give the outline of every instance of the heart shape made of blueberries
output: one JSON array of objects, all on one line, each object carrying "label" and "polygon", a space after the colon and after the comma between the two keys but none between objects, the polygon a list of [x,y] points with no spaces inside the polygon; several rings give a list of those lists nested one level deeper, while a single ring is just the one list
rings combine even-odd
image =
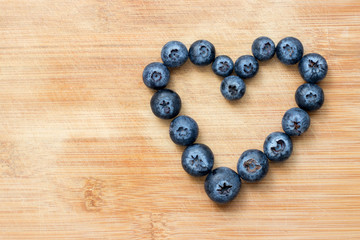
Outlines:
[{"label": "heart shape made of blueberries", "polygon": [[[185,171],[194,177],[207,176],[204,185],[205,191],[210,199],[218,203],[227,203],[234,199],[239,193],[241,186],[241,179],[247,182],[257,182],[264,178],[269,168],[269,160],[276,162],[282,162],[289,158],[293,149],[291,137],[299,136],[308,130],[310,123],[310,118],[307,112],[317,110],[324,104],[324,92],[316,83],[325,78],[328,68],[325,58],[316,53],[310,53],[303,56],[304,51],[302,43],[294,37],[287,37],[283,39],[275,46],[274,42],[268,37],[258,37],[252,44],[252,55],[245,55],[238,58],[234,63],[229,56],[222,55],[215,57],[215,48],[213,44],[206,40],[195,41],[188,50],[184,44],[178,41],[170,41],[163,46],[161,56],[163,63],[153,62],[146,66],[142,75],[144,84],[151,89],[157,90],[152,97],[150,103],[151,109],[154,115],[162,119],[173,119],[170,124],[169,132],[171,140],[176,144],[186,146],[183,152],[181,162]],[[283,116],[282,121],[283,132],[273,132],[266,137],[263,146],[263,151],[255,149],[250,149],[242,153],[237,164],[237,172],[227,167],[221,167],[214,169],[214,155],[210,148],[204,144],[195,143],[199,133],[199,127],[195,120],[185,115],[178,116],[181,108],[181,98],[175,91],[164,88],[168,85],[170,78],[170,69],[182,66],[189,58],[192,63],[199,66],[204,66],[212,64],[212,69],[215,74],[224,77],[220,87],[221,94],[229,101],[234,101],[243,97],[246,91],[246,85],[243,79],[251,78],[256,75],[259,69],[259,61],[265,61],[271,59],[275,54],[280,61],[287,65],[293,65],[298,63],[298,69],[301,76],[306,82],[297,88],[295,95],[295,99],[298,106],[287,110]],[[237,75],[232,75],[233,71]]]}]

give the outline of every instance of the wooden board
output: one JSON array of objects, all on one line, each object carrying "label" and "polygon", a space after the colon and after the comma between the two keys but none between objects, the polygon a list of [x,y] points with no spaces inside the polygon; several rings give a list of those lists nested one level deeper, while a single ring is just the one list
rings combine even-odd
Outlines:
[{"label": "wooden board", "polygon": [[[215,1],[185,1],[57,0],[49,1],[1,0],[0,20],[0,239],[328,239],[360,239],[360,68],[360,1]],[[210,201],[203,189],[204,178],[194,178],[187,175],[181,167],[180,160],[183,148],[175,145],[169,140],[168,127],[170,122],[155,118],[148,105],[153,92],[142,84],[142,70],[149,62],[160,61],[160,49],[169,40],[180,40],[188,46],[197,39],[207,39],[215,45],[218,55],[227,54],[234,60],[241,55],[250,54],[252,40],[261,35],[269,36],[276,42],[287,36],[295,36],[302,41],[306,53],[317,52],[325,56],[329,64],[329,76],[320,84],[327,96],[323,109],[311,114],[311,128],[304,136],[294,139],[294,152],[289,160],[280,164],[271,163],[267,177],[258,184],[244,184],[238,197],[230,205],[220,206]],[[183,102],[181,113],[192,116],[200,126],[199,142],[207,144],[215,154],[215,167],[226,166],[235,169],[240,153],[251,148],[262,149],[263,140],[271,132],[281,130],[281,117],[286,110],[296,106],[294,95],[296,88],[303,83],[296,66],[284,66],[275,58],[260,65],[260,70],[256,77],[246,80],[247,92],[241,101],[234,103],[226,102],[219,92],[220,78],[213,74],[210,67],[196,67],[188,61],[183,67],[172,71],[169,87],[179,93]]]}]

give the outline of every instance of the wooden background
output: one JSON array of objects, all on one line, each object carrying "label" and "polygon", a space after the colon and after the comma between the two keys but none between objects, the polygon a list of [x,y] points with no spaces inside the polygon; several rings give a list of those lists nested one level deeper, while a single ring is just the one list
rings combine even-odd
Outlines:
[{"label": "wooden background", "polygon": [[[328,239],[360,239],[360,70],[360,5],[360,1],[287,1],[283,0],[241,1],[196,0],[158,1],[90,0],[0,0],[0,239]],[[308,132],[301,137],[294,139],[294,153],[288,161],[280,164],[271,163],[267,177],[258,184],[243,184],[240,194],[230,205],[220,206],[210,201],[203,189],[204,178],[199,179],[188,176],[181,167],[180,160],[183,148],[173,144],[168,135],[169,122],[155,118],[148,105],[153,92],[142,84],[142,70],[149,62],[160,61],[160,50],[167,41],[178,40],[189,46],[197,39],[207,39],[215,45],[218,54],[227,54],[234,60],[241,55],[250,54],[252,40],[263,35],[271,37],[276,43],[285,36],[294,36],[302,41],[306,53],[317,52],[326,57],[329,65],[328,77],[320,83],[327,98],[322,109],[311,114],[312,125]],[[199,142],[207,144],[215,154],[215,167],[226,166],[235,169],[238,158],[242,152],[250,148],[261,149],[265,137],[271,132],[281,130],[281,117],[286,110],[295,106],[294,95],[296,88],[303,83],[296,66],[284,66],[275,58],[260,65],[260,70],[256,77],[246,80],[247,91],[241,102],[227,103],[219,92],[221,78],[215,76],[209,67],[196,67],[188,61],[182,68],[172,71],[169,87],[179,93],[183,101],[182,114],[190,115],[198,122],[200,129]]]}]

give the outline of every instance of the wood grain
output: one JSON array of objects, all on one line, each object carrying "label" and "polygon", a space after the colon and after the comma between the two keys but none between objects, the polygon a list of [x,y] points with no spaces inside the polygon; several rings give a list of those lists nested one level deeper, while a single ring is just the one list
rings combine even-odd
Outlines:
[{"label": "wood grain", "polygon": [[[0,25],[0,239],[328,239],[360,239],[360,67],[360,1],[286,1],[282,0],[266,1],[198,1],[66,0],[1,0]],[[296,36],[302,41],[306,53],[317,52],[325,56],[329,64],[329,76],[320,84],[327,98],[322,109],[311,114],[312,126],[304,136],[294,139],[294,153],[288,161],[280,164],[271,164],[268,176],[260,184],[243,184],[240,195],[229,205],[219,206],[210,201],[203,190],[203,178],[198,179],[188,176],[181,167],[180,159],[183,148],[173,145],[168,136],[169,122],[155,118],[148,105],[153,92],[143,85],[141,77],[144,66],[153,61],[160,61],[160,49],[168,40],[180,40],[189,47],[194,40],[207,39],[215,45],[218,55],[225,54],[235,60],[239,55],[250,54],[252,40],[261,35],[269,36],[276,42],[286,36]],[[188,62],[181,68],[172,71],[169,87],[179,93],[183,101],[182,114],[191,115],[198,123],[201,131],[198,141],[211,147],[215,155],[215,167],[226,166],[234,169],[241,152],[251,148],[262,148],[263,141],[269,133],[281,130],[281,117],[286,110],[295,106],[294,91],[303,82],[295,66],[284,66],[275,58],[260,65],[260,70],[256,77],[246,81],[247,89],[245,97],[237,103],[227,103],[219,93],[220,78],[215,76],[209,67],[196,67]]]}]

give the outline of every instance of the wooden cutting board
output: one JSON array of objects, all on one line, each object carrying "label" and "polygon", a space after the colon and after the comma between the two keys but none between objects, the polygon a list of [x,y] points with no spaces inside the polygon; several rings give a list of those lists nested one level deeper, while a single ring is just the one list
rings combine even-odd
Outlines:
[{"label": "wooden cutting board", "polygon": [[[215,1],[188,1],[56,0],[50,1],[2,0],[0,15],[0,239],[328,239],[360,239],[360,70],[360,5],[360,1]],[[303,42],[305,53],[318,52],[327,59],[329,66],[328,76],[319,85],[324,89],[326,100],[321,110],[311,113],[311,128],[303,136],[293,139],[294,149],[292,157],[284,163],[271,163],[268,175],[258,184],[243,183],[240,195],[230,204],[221,206],[210,201],[203,189],[204,178],[189,177],[183,170],[180,163],[183,147],[176,146],[169,140],[168,127],[170,122],[155,118],[149,107],[149,100],[154,92],[142,84],[142,72],[145,65],[160,60],[160,50],[167,41],[178,40],[189,46],[197,39],[206,39],[215,44],[217,55],[224,54],[235,60],[241,55],[250,54],[252,41],[263,34],[277,42],[287,36],[295,36]],[[260,64],[260,71],[254,78],[246,80],[247,91],[243,99],[235,103],[226,102],[219,91],[221,79],[212,73],[210,66],[196,67],[188,61],[183,67],[171,71],[171,82],[168,87],[179,93],[183,102],[181,113],[191,116],[199,123],[200,131],[198,141],[209,146],[215,154],[215,167],[224,166],[235,169],[240,154],[247,149],[261,149],[265,137],[272,132],[281,130],[281,118],[286,110],[295,106],[294,93],[303,82],[295,66],[284,66],[276,58]]]}]

